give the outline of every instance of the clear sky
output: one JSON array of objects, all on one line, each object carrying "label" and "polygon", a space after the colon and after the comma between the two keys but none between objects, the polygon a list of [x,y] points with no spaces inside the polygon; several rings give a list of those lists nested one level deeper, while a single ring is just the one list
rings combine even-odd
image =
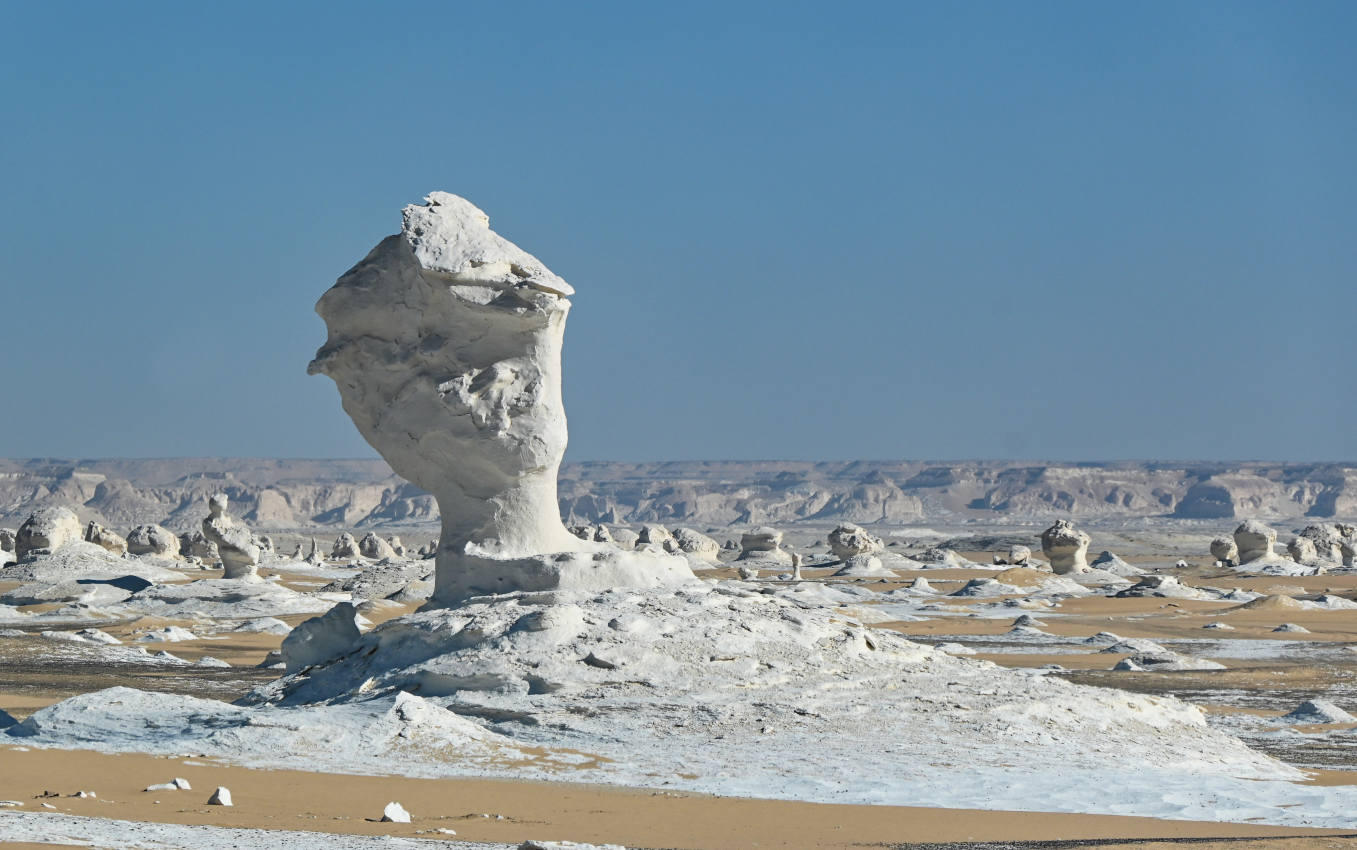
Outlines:
[{"label": "clear sky", "polygon": [[488,213],[495,229],[538,257],[577,288],[564,349],[572,459],[1117,458],[1357,459],[1354,329],[1357,288],[1357,3],[791,3],[0,3],[1,161],[0,230],[5,402],[0,403],[0,456],[370,456],[342,409],[332,382],[304,371],[326,332],[311,306],[332,281],[399,225],[399,208],[438,188],[466,196]]}]

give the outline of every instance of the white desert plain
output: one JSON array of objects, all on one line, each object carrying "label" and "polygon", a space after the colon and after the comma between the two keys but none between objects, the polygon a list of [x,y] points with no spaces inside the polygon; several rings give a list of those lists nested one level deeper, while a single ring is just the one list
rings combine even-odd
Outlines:
[{"label": "white desert plain", "polygon": [[339,279],[316,305],[330,332],[309,370],[332,379],[355,426],[385,461],[4,461],[0,476],[0,686],[0,846],[316,848],[854,848],[916,845],[1273,847],[1306,850],[1351,846],[1357,833],[1357,469],[1297,464],[561,464],[567,441],[560,361],[572,288],[536,258],[494,232],[485,213],[460,196],[437,191],[403,211],[402,226]]}]

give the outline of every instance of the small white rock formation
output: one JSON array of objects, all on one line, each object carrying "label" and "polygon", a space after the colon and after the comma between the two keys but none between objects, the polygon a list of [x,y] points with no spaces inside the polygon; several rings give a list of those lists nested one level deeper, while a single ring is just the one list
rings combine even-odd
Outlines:
[{"label": "small white rock formation", "polygon": [[1011,545],[1008,551],[1006,564],[1018,566],[1027,566],[1031,559],[1032,555],[1030,548],[1019,544]]},{"label": "small white rock formation", "polygon": [[345,409],[363,436],[399,474],[435,495],[442,521],[434,600],[452,605],[474,595],[567,588],[651,587],[694,580],[685,560],[651,552],[622,553],[615,547],[575,538],[560,520],[556,478],[568,437],[561,395],[561,347],[572,288],[531,255],[491,231],[487,215],[464,199],[442,191],[404,209],[402,232],[385,239],[323,295],[316,306],[330,333],[308,370],[335,380]]},{"label": "small white rock formation", "polygon": [[846,561],[856,556],[868,556],[877,554],[884,550],[884,544],[881,539],[872,535],[860,526],[852,523],[843,523],[830,532],[827,539],[831,554],[838,560]]},{"label": "small white rock formation", "polygon": [[698,559],[710,562],[717,562],[720,551],[720,545],[713,539],[691,528],[681,527],[675,529],[672,534],[672,538],[679,550]]},{"label": "small white rock formation", "polygon": [[1217,537],[1210,542],[1210,552],[1213,558],[1223,566],[1233,566],[1238,562],[1239,551],[1234,539],[1225,537]]},{"label": "small white rock formation", "polygon": [[1233,535],[1238,553],[1238,564],[1244,565],[1255,561],[1274,557],[1273,547],[1276,540],[1276,531],[1257,520],[1249,519],[1238,526]]},{"label": "small white rock formation", "polygon": [[1069,520],[1059,519],[1055,524],[1042,533],[1041,538],[1043,552],[1054,573],[1061,574],[1088,572],[1090,568],[1087,562],[1087,552],[1091,539],[1085,532],[1078,530]]},{"label": "small white rock formation", "polygon": [[127,539],[127,552],[133,555],[151,555],[176,559],[180,554],[180,539],[175,535],[158,524],[139,525],[129,533]]},{"label": "small white rock formation", "polygon": [[9,552],[15,552],[16,530],[5,528],[0,528],[0,551]]},{"label": "small white rock formation", "polygon": [[663,524],[647,523],[642,525],[638,535],[637,546],[655,545],[663,548],[674,539],[672,534]]},{"label": "small white rock formation", "polygon": [[208,805],[214,805],[230,807],[233,806],[232,796],[230,790],[224,786],[218,786],[207,802]]},{"label": "small white rock formation", "polygon": [[85,541],[102,547],[114,555],[121,555],[127,553],[128,549],[127,541],[119,535],[103,526],[92,519],[85,528],[84,537]]},{"label": "small white rock formation", "polygon": [[1344,539],[1340,545],[1340,554],[1343,567],[1351,567],[1357,564],[1357,541],[1349,539]]},{"label": "small white rock formation", "polygon": [[186,557],[196,557],[209,563],[214,562],[218,559],[218,552],[216,546],[199,529],[180,535],[180,554]]},{"label": "small white rock formation", "polygon": [[204,536],[216,545],[224,570],[223,579],[241,579],[256,578],[261,549],[248,529],[234,521],[228,513],[229,500],[227,495],[219,493],[209,498],[209,516],[202,520],[202,529]]},{"label": "small white rock formation", "polygon": [[82,529],[78,518],[74,512],[64,506],[49,506],[35,510],[20,527],[15,536],[14,549],[17,557],[21,560],[34,550],[46,550],[53,551],[69,543],[82,541]]},{"label": "small white rock formation", "polygon": [[305,562],[313,566],[321,566],[324,562],[323,557],[320,555],[318,542],[315,538],[311,538],[309,551],[304,558]]},{"label": "small white rock formation", "polygon": [[361,636],[357,620],[358,614],[354,606],[347,601],[336,605],[323,615],[305,620],[293,629],[284,639],[280,648],[280,654],[287,673],[291,674],[311,666],[337,657],[352,648]]},{"label": "small white rock formation", "polygon": [[392,801],[385,806],[380,821],[392,823],[411,823],[411,814],[398,802]]},{"label": "small white rock formation", "polygon": [[370,531],[358,544],[360,553],[363,557],[375,560],[394,558],[396,554],[392,546],[384,539]]},{"label": "small white rock formation", "polygon": [[331,560],[354,560],[362,556],[358,541],[350,534],[346,532],[339,535],[332,546],[330,556]]},{"label": "small white rock formation", "polygon": [[407,549],[399,537],[394,535],[386,539],[397,557],[405,557],[407,553]]},{"label": "small white rock formation", "polygon": [[767,526],[754,528],[742,535],[740,543],[741,551],[737,561],[758,561],[762,564],[791,566],[791,554],[781,548],[784,533],[779,530]]},{"label": "small white rock formation", "polygon": [[1287,552],[1289,557],[1298,564],[1314,564],[1319,558],[1314,542],[1310,538],[1297,536],[1290,541],[1287,546]]}]

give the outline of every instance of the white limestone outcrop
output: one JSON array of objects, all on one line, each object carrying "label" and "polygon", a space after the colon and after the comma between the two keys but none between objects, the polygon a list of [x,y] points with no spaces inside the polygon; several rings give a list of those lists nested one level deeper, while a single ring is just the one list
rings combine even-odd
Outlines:
[{"label": "white limestone outcrop", "polygon": [[127,551],[133,555],[150,555],[173,558],[180,556],[181,546],[179,538],[167,529],[159,525],[149,524],[136,527],[127,536]]},{"label": "white limestone outcrop", "polygon": [[228,513],[229,500],[226,494],[219,493],[209,498],[209,516],[202,520],[203,535],[216,545],[223,567],[225,579],[244,579],[257,577],[257,569],[261,554],[261,547],[247,528],[237,523]]},{"label": "white limestone outcrop", "polygon": [[1217,537],[1210,542],[1210,552],[1213,558],[1223,566],[1233,566],[1238,562],[1239,550],[1233,538],[1223,537]]},{"label": "white limestone outcrop", "polygon": [[1059,519],[1041,535],[1043,553],[1050,564],[1052,572],[1059,574],[1087,572],[1090,568],[1087,562],[1087,552],[1091,539],[1088,534],[1078,529],[1068,520]]},{"label": "white limestone outcrop", "polygon": [[714,563],[719,559],[720,545],[714,539],[691,528],[681,527],[675,529],[672,534],[673,539],[679,550],[698,559]]},{"label": "white limestone outcrop", "polygon": [[884,544],[881,539],[872,535],[860,526],[852,523],[843,523],[829,533],[827,540],[831,553],[836,559],[845,561],[856,556],[868,556],[877,554],[884,550]]},{"label": "white limestone outcrop", "polygon": [[331,560],[344,561],[352,561],[362,556],[359,544],[352,534],[346,532],[339,535],[332,546],[330,556]]},{"label": "white limestone outcrop", "polygon": [[1273,547],[1276,540],[1276,531],[1258,520],[1250,519],[1237,526],[1233,536],[1238,552],[1238,564],[1243,565],[1256,561],[1274,557]]},{"label": "white limestone outcrop", "polygon": [[336,605],[323,615],[303,621],[284,638],[280,648],[280,654],[289,675],[310,666],[333,659],[346,652],[356,644],[361,635],[357,622],[358,613],[351,603],[343,602]]},{"label": "white limestone outcrop", "polygon": [[1287,552],[1289,557],[1298,564],[1313,564],[1319,559],[1314,542],[1310,538],[1298,536],[1290,541],[1287,546]]},{"label": "white limestone outcrop", "polygon": [[53,551],[69,543],[82,541],[82,529],[78,518],[74,512],[64,506],[50,506],[35,510],[20,527],[15,535],[14,548],[17,557],[21,560],[34,550],[48,550]]},{"label": "white limestone outcrop", "polygon": [[323,295],[316,306],[330,333],[308,370],[334,379],[345,409],[363,435],[397,473],[436,496],[442,521],[434,600],[449,605],[479,594],[566,588],[645,587],[694,580],[685,560],[653,552],[623,553],[615,547],[574,537],[560,520],[556,478],[568,437],[561,395],[561,347],[572,288],[537,259],[490,230],[488,216],[465,199],[442,191],[404,209],[402,232],[385,239]]},{"label": "white limestone outcrop", "polygon": [[376,560],[388,559],[396,557],[395,551],[389,542],[371,531],[370,532],[359,541],[359,552],[363,557]]},{"label": "white limestone outcrop", "polygon": [[740,543],[741,551],[737,561],[760,561],[766,565],[791,566],[792,560],[790,553],[781,548],[783,532],[773,528],[764,526],[754,528],[742,535]]},{"label": "white limestone outcrop", "polygon": [[83,541],[98,545],[115,555],[122,555],[128,553],[128,545],[126,540],[119,535],[92,519],[86,526]]}]

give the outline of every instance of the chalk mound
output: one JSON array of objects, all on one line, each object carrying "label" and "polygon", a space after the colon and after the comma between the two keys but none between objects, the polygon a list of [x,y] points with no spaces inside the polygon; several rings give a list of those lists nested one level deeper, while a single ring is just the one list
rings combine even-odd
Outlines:
[{"label": "chalk mound", "polygon": [[1181,584],[1176,577],[1165,575],[1143,575],[1135,585],[1117,592],[1115,596],[1121,598],[1148,597],[1194,599],[1210,599],[1212,595],[1197,588]]},{"label": "chalk mound", "polygon": [[1304,702],[1280,719],[1297,724],[1336,724],[1357,723],[1357,717],[1344,710],[1331,701],[1323,699],[1312,699]]},{"label": "chalk mound", "polygon": [[1132,565],[1110,551],[1104,550],[1089,564],[1093,570],[1106,572],[1122,578],[1133,578],[1144,574],[1145,570]]},{"label": "chalk mound", "polygon": [[254,579],[208,579],[189,582],[181,585],[157,585],[134,594],[122,603],[123,607],[144,614],[170,619],[190,619],[198,617],[218,619],[246,619],[293,614],[318,613],[329,609],[334,604],[310,594],[300,593],[275,583]]}]

